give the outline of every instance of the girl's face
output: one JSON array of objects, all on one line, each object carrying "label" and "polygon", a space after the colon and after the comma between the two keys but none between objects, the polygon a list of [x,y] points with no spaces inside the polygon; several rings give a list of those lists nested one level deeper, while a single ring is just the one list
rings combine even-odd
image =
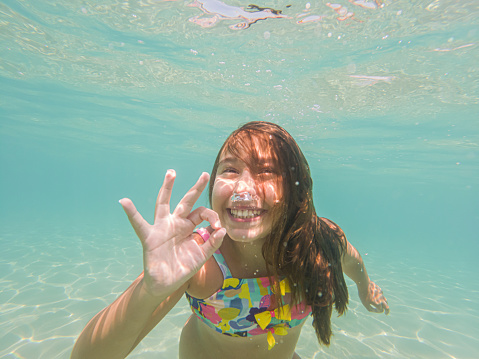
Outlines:
[{"label": "girl's face", "polygon": [[[222,225],[227,231],[228,236],[234,241],[245,242],[252,242],[266,237],[272,230],[274,223],[273,208],[282,198],[281,179],[278,169],[273,166],[270,156],[259,154],[259,163],[255,164],[255,169],[251,168],[243,161],[227,152],[221,155],[212,192],[212,209],[217,212]],[[232,200],[233,193],[249,193],[251,197],[244,200],[236,201]]]}]

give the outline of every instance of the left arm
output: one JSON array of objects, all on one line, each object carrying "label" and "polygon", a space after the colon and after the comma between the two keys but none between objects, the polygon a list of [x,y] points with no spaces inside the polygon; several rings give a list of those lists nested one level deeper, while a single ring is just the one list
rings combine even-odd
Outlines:
[{"label": "left arm", "polygon": [[387,301],[382,292],[381,288],[369,279],[364,263],[358,251],[345,239],[346,245],[347,245],[346,249],[343,253],[341,260],[343,272],[355,282],[357,286],[359,296],[361,301],[368,311],[372,312],[389,314],[389,307]]}]

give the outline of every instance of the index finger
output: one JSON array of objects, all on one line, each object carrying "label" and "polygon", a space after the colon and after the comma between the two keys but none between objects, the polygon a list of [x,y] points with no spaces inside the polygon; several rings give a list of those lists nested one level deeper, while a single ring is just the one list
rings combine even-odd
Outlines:
[{"label": "index finger", "polygon": [[175,215],[185,218],[189,215],[194,205],[201,195],[207,184],[209,179],[209,173],[203,172],[200,176],[198,180],[195,184],[185,195],[181,200],[175,209],[173,213]]},{"label": "index finger", "polygon": [[164,180],[162,186],[159,191],[155,207],[155,213],[154,217],[156,222],[157,219],[170,215],[170,200],[176,174],[174,170],[171,169],[166,172]]}]

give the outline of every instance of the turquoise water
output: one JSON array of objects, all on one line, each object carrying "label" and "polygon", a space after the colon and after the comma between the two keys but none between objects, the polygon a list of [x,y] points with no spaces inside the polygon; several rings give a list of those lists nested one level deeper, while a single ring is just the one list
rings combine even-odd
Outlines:
[{"label": "turquoise water", "polygon": [[[311,325],[305,325],[297,350],[302,358],[475,358],[479,350],[479,285],[477,281],[479,242],[479,146],[478,9],[476,1],[385,1],[382,7],[374,3],[341,1],[337,3],[269,1],[256,5],[281,10],[283,16],[247,23],[254,16],[264,15],[239,9],[250,3],[226,0],[227,9],[217,1],[197,1],[194,7],[183,1],[23,1],[4,0],[0,5],[0,358],[68,358],[73,342],[89,319],[122,292],[141,271],[141,248],[117,200],[130,196],[144,216],[151,219],[156,194],[167,168],[178,170],[173,201],[177,202],[202,171],[210,171],[219,146],[233,129],[250,120],[263,119],[283,125],[297,140],[309,160],[315,184],[315,202],[318,213],[337,222],[364,257],[370,275],[384,290],[392,310],[389,316],[369,314],[360,304],[354,286],[350,283],[350,309],[344,317],[333,318],[334,336],[330,348],[318,346]],[[190,311],[183,300],[132,354],[131,358],[176,358],[180,330]],[[208,204],[204,196],[199,205]]]}]

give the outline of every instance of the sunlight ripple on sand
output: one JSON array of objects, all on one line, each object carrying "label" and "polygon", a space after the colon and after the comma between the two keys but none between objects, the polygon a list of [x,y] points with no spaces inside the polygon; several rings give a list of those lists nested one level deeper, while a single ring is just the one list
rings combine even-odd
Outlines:
[{"label": "sunlight ripple on sand", "polygon": [[[141,248],[132,235],[92,234],[88,236],[68,236],[66,232],[55,234],[29,233],[18,239],[12,234],[4,234],[1,239],[6,249],[0,255],[1,284],[0,299],[0,348],[0,357],[51,358],[68,358],[75,339],[90,318],[119,295],[141,271]],[[297,351],[304,358],[413,358],[467,358],[479,348],[478,334],[479,318],[477,310],[479,302],[479,287],[467,279],[473,274],[466,268],[455,267],[438,269],[399,261],[384,263],[370,251],[368,258],[368,269],[386,293],[391,309],[390,316],[369,314],[360,304],[353,283],[348,280],[350,295],[350,308],[345,316],[337,318],[333,315],[333,338],[330,348],[318,346],[309,318],[299,341]],[[181,300],[159,327],[154,329],[129,357],[136,358],[176,357],[181,329],[190,312],[186,300]]]}]

